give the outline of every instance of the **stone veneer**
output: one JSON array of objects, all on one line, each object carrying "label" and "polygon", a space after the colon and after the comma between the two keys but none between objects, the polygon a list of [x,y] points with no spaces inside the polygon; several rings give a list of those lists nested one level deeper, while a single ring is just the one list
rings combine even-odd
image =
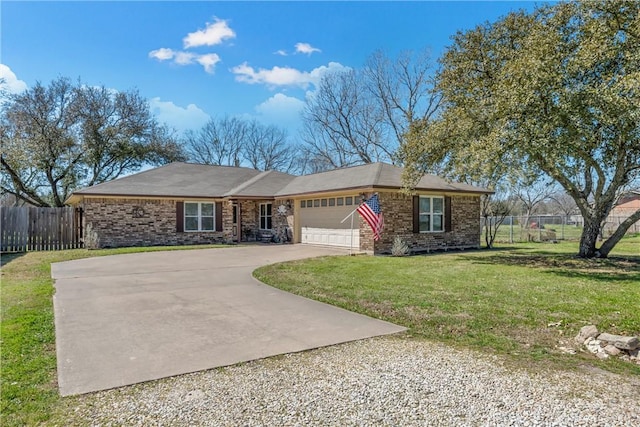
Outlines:
[{"label": "stone veneer", "polygon": [[231,202],[223,201],[223,224],[224,231],[208,232],[176,232],[176,200],[119,199],[103,198],[86,198],[82,204],[86,247],[93,248],[200,244],[227,242],[231,240],[231,219],[224,221],[227,218],[231,218]]},{"label": "stone veneer", "polygon": [[[165,200],[98,198],[86,198],[82,204],[85,232],[85,245],[90,248],[227,243],[233,242],[232,201],[222,201],[223,230],[214,232],[176,232],[176,200]],[[413,233],[413,208],[411,196],[395,192],[380,192],[379,197],[385,220],[385,226],[380,241],[374,242],[371,230],[366,222],[360,221],[360,249],[378,254],[390,253],[395,236],[399,236],[408,243],[412,251],[426,251],[463,248],[480,248],[480,196],[455,195],[451,197],[452,231],[439,233]],[[288,228],[293,232],[294,202],[288,199],[280,199],[275,201],[265,200],[239,201],[241,218],[242,241],[246,241],[248,235],[254,236],[259,229],[259,203],[272,203],[272,225],[274,234],[283,242]],[[283,215],[277,211],[279,205],[285,205],[288,209]]]},{"label": "stone veneer", "polygon": [[390,253],[395,237],[398,236],[405,241],[413,252],[438,250],[479,248],[481,232],[479,216],[480,208],[480,197],[468,195],[451,195],[451,232],[421,233],[413,233],[413,209],[412,196],[397,192],[379,192],[379,198],[385,224],[380,240],[374,241],[372,232],[369,226],[365,221],[361,221],[360,230],[360,249],[378,254]]}]

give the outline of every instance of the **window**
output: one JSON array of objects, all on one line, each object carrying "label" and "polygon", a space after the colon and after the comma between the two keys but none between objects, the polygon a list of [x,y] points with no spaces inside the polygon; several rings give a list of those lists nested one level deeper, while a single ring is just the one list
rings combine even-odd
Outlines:
[{"label": "window", "polygon": [[318,199],[314,199],[313,203],[314,207],[319,207],[320,205],[320,200]]},{"label": "window", "polygon": [[214,211],[214,203],[196,202],[184,202],[184,231],[215,231]]},{"label": "window", "polygon": [[444,231],[444,197],[439,197],[419,196],[419,232],[437,232]]},{"label": "window", "polygon": [[306,208],[306,201],[304,200],[303,199],[300,203],[300,207],[302,208]]},{"label": "window", "polygon": [[260,205],[260,229],[267,230],[272,230],[272,203],[264,203]]},{"label": "window", "polygon": [[352,205],[353,203],[353,198],[351,197],[345,197],[345,205]]},{"label": "window", "polygon": [[321,199],[321,205],[322,207],[326,207],[327,205],[327,199]]},{"label": "window", "polygon": [[328,198],[329,204],[330,207],[335,206],[335,198],[330,198],[329,200]]},{"label": "window", "polygon": [[344,199],[343,197],[339,197],[335,200],[337,201],[337,206],[343,206],[344,204]]},{"label": "window", "polygon": [[308,208],[312,208],[312,200],[307,200],[306,203],[306,207]]}]

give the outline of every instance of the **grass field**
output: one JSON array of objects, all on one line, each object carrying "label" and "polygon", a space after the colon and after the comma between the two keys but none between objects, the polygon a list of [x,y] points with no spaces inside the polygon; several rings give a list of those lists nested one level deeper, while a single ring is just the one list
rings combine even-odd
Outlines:
[{"label": "grass field", "polygon": [[600,361],[588,354],[566,355],[557,348],[575,346],[573,339],[581,327],[587,324],[596,324],[600,330],[616,334],[640,336],[640,236],[624,238],[608,260],[586,260],[575,257],[577,243],[544,244],[536,243],[509,245],[490,251],[454,252],[402,258],[384,257],[341,257],[313,259],[264,267],[256,271],[256,277],[275,287],[408,327],[412,335],[457,346],[474,348],[508,356],[510,360],[528,365],[540,360],[544,366],[573,367],[586,363],[617,372],[640,375],[640,366],[616,360]]},{"label": "grass field", "polygon": [[[549,362],[568,367],[587,363],[618,372],[640,375],[640,367],[611,360],[602,362],[586,355],[566,356],[556,351],[555,346],[565,340],[570,341],[581,325],[594,323],[612,333],[640,334],[640,236],[622,240],[609,260],[584,260],[575,258],[576,243],[509,245],[496,250],[432,254],[427,256],[401,258],[379,257],[336,257],[281,264],[261,269],[255,274],[263,280],[284,289],[407,326],[415,336],[507,355],[517,360]],[[51,263],[89,257],[146,251],[203,248],[199,247],[134,248],[96,251],[78,250],[2,255],[1,298],[1,386],[0,426],[65,425],[64,413],[74,401],[58,396],[52,297],[54,290],[50,272]],[[560,326],[547,326],[560,321]]]}]

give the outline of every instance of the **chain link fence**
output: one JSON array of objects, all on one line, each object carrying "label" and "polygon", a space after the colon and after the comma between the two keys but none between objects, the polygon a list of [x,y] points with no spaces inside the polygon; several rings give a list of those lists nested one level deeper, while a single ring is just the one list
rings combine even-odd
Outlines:
[{"label": "chain link fence", "polygon": [[[584,222],[582,217],[578,215],[565,216],[561,215],[536,215],[532,216],[507,216],[499,227],[496,235],[495,242],[506,243],[528,242],[533,241],[539,242],[565,240],[579,240],[581,235]],[[607,239],[627,217],[621,217],[609,216],[602,230],[602,238]],[[640,233],[640,221],[633,224],[626,233]],[[498,218],[490,217],[485,220],[494,224]],[[481,218],[481,226],[484,233],[485,218]]]}]

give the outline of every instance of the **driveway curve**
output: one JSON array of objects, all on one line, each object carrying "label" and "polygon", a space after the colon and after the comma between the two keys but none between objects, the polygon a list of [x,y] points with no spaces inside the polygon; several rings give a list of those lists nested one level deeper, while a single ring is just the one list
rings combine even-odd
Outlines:
[{"label": "driveway curve", "polygon": [[54,305],[59,389],[62,396],[86,393],[268,357],[403,331],[405,328],[281,291],[263,284],[251,276],[256,267],[278,262],[328,255],[345,255],[345,251],[302,245],[260,245],[256,246],[143,253],[91,258],[52,264],[52,276],[55,281]]}]

